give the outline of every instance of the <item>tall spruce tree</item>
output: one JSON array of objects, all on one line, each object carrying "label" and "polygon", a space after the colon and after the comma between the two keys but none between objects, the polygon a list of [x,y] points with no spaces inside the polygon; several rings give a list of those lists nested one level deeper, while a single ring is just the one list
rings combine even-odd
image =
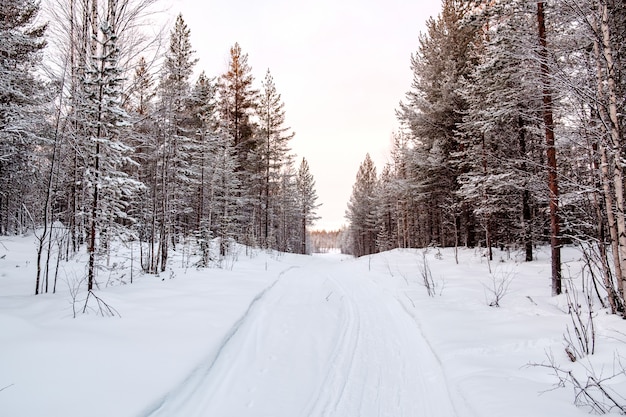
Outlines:
[{"label": "tall spruce tree", "polygon": [[126,107],[133,122],[133,131],[129,138],[130,142],[134,149],[133,159],[137,162],[137,166],[130,166],[128,173],[146,186],[138,193],[130,208],[132,213],[136,218],[135,229],[141,246],[140,254],[142,270],[147,273],[156,273],[157,247],[159,239],[158,214],[158,196],[159,184],[157,175],[159,159],[158,155],[159,137],[157,120],[155,116],[156,104],[156,82],[145,58],[141,57],[136,67]]},{"label": "tall spruce tree", "polygon": [[273,78],[268,68],[264,81],[258,108],[259,127],[260,145],[259,150],[262,174],[260,205],[261,245],[268,248],[272,233],[277,224],[276,219],[276,197],[280,179],[280,174],[284,166],[290,163],[289,142],[294,136],[289,127],[285,126],[285,116],[284,105],[274,83]]},{"label": "tall spruce tree", "polygon": [[173,29],[170,35],[169,49],[166,54],[159,86],[159,119],[160,141],[158,145],[159,159],[157,176],[159,183],[158,203],[160,234],[158,257],[157,263],[162,271],[166,268],[170,242],[175,243],[178,236],[186,232],[188,219],[193,217],[191,207],[186,203],[197,177],[191,162],[191,156],[194,151],[192,135],[189,130],[190,117],[188,110],[188,101],[190,93],[190,78],[197,59],[193,58],[193,53],[190,38],[190,31],[182,16],[178,15]]}]

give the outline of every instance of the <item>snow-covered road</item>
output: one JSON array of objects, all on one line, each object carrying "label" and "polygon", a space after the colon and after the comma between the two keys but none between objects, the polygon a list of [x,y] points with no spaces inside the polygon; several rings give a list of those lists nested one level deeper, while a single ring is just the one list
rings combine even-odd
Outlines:
[{"label": "snow-covered road", "polygon": [[[499,261],[489,266],[478,250],[462,250],[457,265],[453,250],[397,250],[357,259],[339,256],[297,256],[241,248],[228,269],[195,268],[184,252],[177,253],[166,276],[138,275],[133,285],[123,285],[128,268],[118,268],[97,293],[121,314],[103,318],[94,307],[72,319],[75,306],[71,292],[84,270],[83,260],[67,262],[57,294],[32,296],[32,239],[25,237],[2,242],[8,256],[0,257],[0,416],[103,417],[492,417],[522,417],[585,416],[588,409],[574,407],[571,388],[555,388],[555,377],[543,367],[526,366],[545,362],[547,353],[561,366],[574,369],[584,379],[585,365],[609,371],[624,356],[623,319],[603,313],[597,314],[598,352],[587,362],[571,364],[563,349],[563,334],[569,321],[564,297],[550,297],[548,251],[542,252],[538,261],[524,264],[501,252]],[[511,285],[500,308],[489,307],[490,285],[503,277],[511,277]],[[434,298],[426,294],[421,273],[427,261],[437,290]],[[621,393],[626,385],[622,378],[610,387]],[[568,267],[576,268],[576,252],[570,250]]]},{"label": "snow-covered road", "polygon": [[173,416],[199,417],[204,416],[316,416],[397,416],[465,416],[456,412],[442,367],[420,332],[419,326],[396,299],[367,278],[350,272],[354,264],[326,260],[317,258],[305,267],[288,268],[275,281],[255,298],[242,318],[233,326],[214,356],[205,363],[201,363],[188,378],[147,411],[146,416],[156,417]]}]

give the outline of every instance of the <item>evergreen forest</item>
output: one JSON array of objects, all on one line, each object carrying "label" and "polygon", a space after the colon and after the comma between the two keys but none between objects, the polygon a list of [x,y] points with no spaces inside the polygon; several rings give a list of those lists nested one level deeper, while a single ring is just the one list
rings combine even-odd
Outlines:
[{"label": "evergreen forest", "polygon": [[7,0],[0,5],[0,235],[18,235],[34,229],[37,235],[37,275],[33,287],[36,293],[55,291],[59,264],[80,251],[88,252],[87,289],[95,288],[99,268],[108,263],[112,244],[139,242],[138,261],[144,274],[159,274],[167,269],[169,255],[182,244],[191,244],[201,255],[197,267],[223,267],[236,242],[249,246],[296,253],[309,253],[306,230],[315,221],[318,204],[315,183],[306,159],[296,162],[289,145],[294,134],[286,124],[284,105],[271,73],[268,69],[257,90],[248,57],[237,42],[230,49],[230,60],[224,73],[213,77],[198,70],[189,28],[180,14],[169,32],[156,39],[140,31],[156,0],[62,0],[51,8],[55,25],[40,24],[40,3],[32,0]]},{"label": "evergreen forest", "polygon": [[596,272],[595,283],[606,291],[607,302],[613,312],[624,312],[626,261],[626,227],[624,193],[624,105],[626,82],[626,5],[611,0],[554,0],[549,2],[444,0],[440,14],[430,19],[409,62],[414,78],[396,112],[400,127],[394,136],[390,160],[379,173],[367,154],[358,171],[346,215],[350,223],[342,244],[345,250],[360,256],[396,248],[453,247],[483,247],[491,260],[493,248],[522,252],[524,260],[532,262],[537,245],[550,245],[552,261],[552,294],[563,292],[560,250],[563,245],[578,245]]}]

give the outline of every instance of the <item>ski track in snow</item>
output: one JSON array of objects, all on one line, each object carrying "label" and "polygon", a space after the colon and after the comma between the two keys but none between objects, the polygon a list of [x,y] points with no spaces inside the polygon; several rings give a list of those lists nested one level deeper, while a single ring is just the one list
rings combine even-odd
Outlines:
[{"label": "ski track in snow", "polygon": [[[416,324],[416,326],[423,341],[428,350],[428,355],[435,359],[445,380],[447,380],[445,369],[443,362],[432,345],[426,337],[421,324],[415,310],[415,304],[405,292],[405,297],[412,305],[413,310],[410,310],[405,301],[400,296],[396,296],[397,301],[402,307],[404,311]],[[459,417],[480,417],[460,390],[453,388],[450,383],[446,383],[447,394],[454,411],[454,416]],[[457,399],[462,399],[464,412],[459,413],[459,406]]]},{"label": "ski track in snow", "polygon": [[[334,407],[323,412],[309,414],[313,416],[425,416],[457,417],[441,365],[428,344],[413,317],[405,313],[404,306],[365,276],[355,277],[346,272],[332,279],[345,296],[353,336],[346,342],[343,350],[349,357],[345,362],[347,371],[343,378],[339,397]],[[326,386],[326,391],[332,390],[332,384]],[[415,362],[414,357],[420,358]]]},{"label": "ski track in snow", "polygon": [[209,417],[283,416],[322,417],[340,416],[379,417],[467,417],[466,413],[459,414],[441,363],[422,333],[417,318],[399,298],[385,292],[364,274],[360,276],[353,272],[358,265],[355,261],[330,263],[317,261],[304,268],[291,267],[280,273],[276,280],[253,299],[246,311],[225,336],[220,346],[181,383],[143,413],[140,417]]},{"label": "ski track in snow", "polygon": [[[337,409],[346,389],[346,385],[350,378],[360,334],[360,322],[359,317],[355,312],[354,304],[346,292],[335,280],[328,276],[327,279],[333,282],[336,287],[336,292],[341,294],[341,300],[345,302],[342,314],[342,319],[340,322],[341,332],[340,337],[337,341],[330,361],[331,365],[327,368],[327,372],[316,398],[309,411],[306,415],[311,417],[332,415]],[[341,374],[336,371],[339,369],[347,369],[347,375]]]},{"label": "ski track in snow", "polygon": [[181,415],[180,410],[188,404],[193,404],[194,400],[194,396],[203,396],[201,389],[205,383],[222,352],[250,315],[255,306],[277,283],[284,274],[290,270],[297,267],[292,266],[286,269],[279,274],[277,279],[255,296],[244,313],[235,323],[227,333],[217,349],[217,353],[211,356],[213,359],[208,358],[195,369],[182,383],[153,405],[144,413],[140,416],[151,417]]}]

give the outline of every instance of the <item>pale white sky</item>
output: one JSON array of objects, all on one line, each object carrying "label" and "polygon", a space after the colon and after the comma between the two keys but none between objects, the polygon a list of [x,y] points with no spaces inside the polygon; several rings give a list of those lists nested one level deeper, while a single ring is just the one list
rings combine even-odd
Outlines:
[{"label": "pale white sky", "polygon": [[417,50],[419,33],[424,31],[426,18],[438,15],[441,5],[440,0],[319,0],[315,1],[283,0],[173,0],[168,13],[175,17],[180,11],[191,32],[191,42],[198,58],[197,71],[205,70],[208,76],[216,76],[226,72],[230,47],[237,41],[248,56],[257,89],[269,68],[285,105],[287,124],[297,134],[291,143],[298,164],[305,156],[315,177],[320,206],[318,213],[321,217],[314,228],[337,228],[346,223],[345,212],[357,171],[367,152],[373,157],[379,173],[387,159],[391,134],[399,126],[394,113],[411,84],[410,55]]}]

